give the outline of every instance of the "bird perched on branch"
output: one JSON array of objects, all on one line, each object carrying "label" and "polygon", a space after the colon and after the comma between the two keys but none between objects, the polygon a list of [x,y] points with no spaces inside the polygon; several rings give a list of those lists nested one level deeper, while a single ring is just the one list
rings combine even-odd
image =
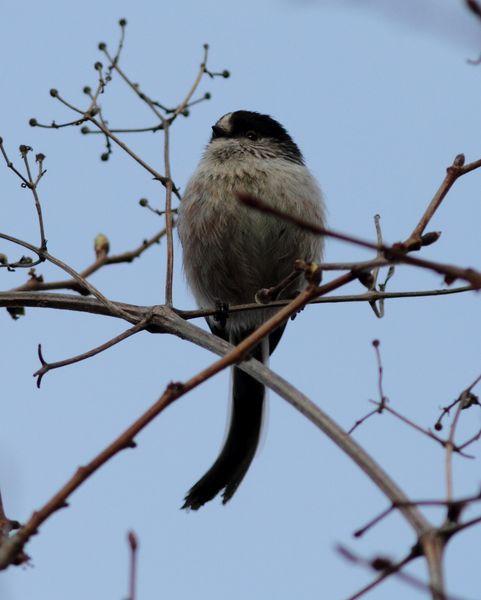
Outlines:
[{"label": "bird perched on branch", "polygon": [[[179,211],[178,229],[183,249],[183,262],[187,280],[199,306],[205,308],[221,304],[233,305],[254,302],[257,291],[276,285],[292,273],[295,261],[299,259],[309,262],[321,260],[322,239],[290,223],[262,213],[241,204],[238,194],[249,195],[271,204],[282,212],[303,218],[322,226],[324,222],[324,210],[320,189],[305,164],[300,150],[282,125],[268,115],[240,110],[224,115],[212,128],[212,137],[196,170],[188,183]],[[228,435],[217,459],[209,470],[188,492],[183,508],[197,509],[221,492],[224,504],[232,497],[247,472],[257,449],[262,424],[265,390],[263,385],[237,367],[233,367],[232,407]],[[272,308],[232,313],[222,324],[210,316],[207,320],[212,332],[235,345],[252,332],[276,311]],[[265,363],[279,341],[285,328],[285,324],[265,338],[252,352],[252,356]],[[305,287],[305,279],[301,275],[278,296],[288,298]]]}]

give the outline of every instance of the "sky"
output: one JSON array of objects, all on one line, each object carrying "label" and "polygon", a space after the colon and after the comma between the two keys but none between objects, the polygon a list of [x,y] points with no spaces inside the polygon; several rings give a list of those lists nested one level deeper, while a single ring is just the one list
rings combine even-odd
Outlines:
[{"label": "sky", "polygon": [[[18,145],[23,143],[46,155],[47,172],[40,189],[50,251],[80,270],[93,260],[93,238],[101,231],[109,237],[113,253],[130,249],[160,228],[159,218],[137,205],[142,196],[159,206],[164,195],[152,178],[117,148],[106,164],[98,159],[103,150],[101,139],[68,129],[56,131],[29,128],[28,119],[67,121],[73,116],[48,95],[53,86],[73,102],[85,106],[84,85],[94,85],[98,41],[116,45],[119,17],[129,19],[122,66],[152,96],[172,106],[182,99],[196,75],[205,41],[211,45],[209,68],[232,72],[230,79],[205,80],[198,93],[212,92],[212,99],[194,108],[188,119],[179,119],[172,131],[172,165],[175,182],[184,189],[208,139],[211,125],[223,114],[240,108],[267,112],[287,126],[324,191],[330,226],[374,240],[373,216],[379,212],[385,239],[391,243],[407,236],[440,183],[446,167],[460,151],[471,161],[481,156],[481,71],[466,62],[481,52],[481,30],[460,1],[287,1],[202,2],[104,1],[90,10],[57,1],[10,3],[0,0],[1,90],[0,134],[11,157],[18,157]],[[53,515],[27,547],[32,563],[0,574],[1,600],[119,598],[127,597],[127,530],[135,529],[140,541],[138,600],[199,598],[344,599],[372,579],[370,571],[347,563],[334,549],[340,542],[367,558],[383,554],[400,559],[415,540],[400,515],[391,516],[359,540],[351,533],[388,505],[385,497],[319,430],[272,393],[262,447],[233,500],[225,508],[217,499],[198,512],[179,511],[184,494],[213,461],[224,437],[230,375],[222,373],[174,404],[137,437],[138,448],[115,457],[72,496],[69,508]],[[8,516],[23,521],[47,500],[79,466],[89,460],[160,396],[169,381],[186,379],[214,360],[211,354],[172,337],[143,333],[88,361],[47,374],[39,391],[31,374],[38,368],[37,345],[41,341],[47,360],[60,360],[94,347],[125,329],[124,323],[91,315],[33,309],[15,323],[4,310],[0,317],[1,362],[0,487]],[[290,325],[270,364],[347,429],[370,408],[369,399],[377,399],[377,371],[371,341],[379,338],[384,362],[384,387],[393,407],[430,428],[443,407],[481,372],[480,295],[465,295],[390,301],[381,321],[365,303],[310,306]],[[384,414],[364,424],[354,435],[413,499],[442,497],[445,493],[443,448]],[[422,253],[424,257],[480,268],[479,239],[481,173],[474,172],[455,184],[429,228],[443,232],[439,242]],[[165,244],[160,244],[133,264],[108,267],[91,280],[109,298],[145,305],[162,303],[165,272]],[[448,591],[467,599],[479,598],[479,528],[455,539],[446,552]],[[1,230],[34,242],[38,232],[31,197],[6,168],[0,169]],[[101,103],[113,128],[154,125],[148,110],[115,77]],[[443,288],[441,277],[411,268],[398,268],[390,290]],[[478,460],[454,459],[456,496],[478,492],[480,481]],[[161,136],[150,134],[124,137],[146,160],[162,170]],[[373,600],[426,597],[393,578],[370,594]],[[195,307],[181,272],[180,247],[176,242],[175,306]],[[327,241],[326,261],[355,260],[370,256],[354,247]],[[474,410],[464,413],[459,435],[463,439],[481,427],[481,415]],[[0,271],[0,290],[23,283],[25,273]],[[63,275],[46,264],[40,271],[49,280]],[[0,250],[13,258],[20,253],[3,243]],[[424,577],[423,565],[412,565],[409,572]],[[437,523],[443,516],[434,510],[425,513]],[[361,292],[360,284],[351,284],[349,291]]]}]

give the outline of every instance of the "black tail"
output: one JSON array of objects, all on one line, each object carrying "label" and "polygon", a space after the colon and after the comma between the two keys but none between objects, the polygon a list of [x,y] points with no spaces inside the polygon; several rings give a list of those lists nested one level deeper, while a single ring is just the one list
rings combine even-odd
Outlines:
[{"label": "black tail", "polygon": [[[224,504],[231,498],[244,477],[254,457],[258,444],[262,423],[263,407],[265,391],[264,386],[239,369],[234,367],[233,372],[233,386],[232,413],[227,438],[217,460],[202,478],[189,490],[182,508],[189,508],[196,510],[212,499],[223,490],[222,497]],[[262,356],[254,356],[260,359]]]},{"label": "black tail", "polygon": [[[265,390],[264,386],[247,374],[234,366],[233,373],[233,386],[232,413],[227,438],[217,460],[202,478],[189,490],[182,508],[188,508],[196,510],[212,499],[222,490],[223,505],[231,498],[242,481],[254,457],[258,445],[262,424]],[[268,340],[269,350],[265,355],[272,354],[285,328],[285,323],[275,331],[271,333]],[[262,347],[258,346],[252,352],[253,358],[262,361],[263,357]]]}]

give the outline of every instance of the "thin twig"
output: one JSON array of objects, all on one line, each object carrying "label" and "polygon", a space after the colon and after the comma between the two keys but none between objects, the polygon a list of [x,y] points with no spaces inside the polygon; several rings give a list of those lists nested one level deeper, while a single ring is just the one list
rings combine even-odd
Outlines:
[{"label": "thin twig", "polygon": [[465,390],[463,391],[468,391],[469,397],[462,397],[461,393],[453,402],[446,406],[442,407],[442,411],[435,424],[434,427],[438,432],[443,428],[442,423],[444,417],[450,414],[451,409],[458,404],[463,400],[464,408],[468,408],[475,404],[479,405],[478,399],[471,394],[471,390],[481,381],[481,375]]},{"label": "thin twig", "polygon": [[391,565],[391,567],[386,569],[371,582],[358,591],[354,594],[348,597],[346,600],[357,600],[376,587],[390,576],[399,571],[413,560],[420,554],[415,554],[411,551],[405,558]]},{"label": "thin twig", "polygon": [[[481,273],[471,268],[463,268],[452,265],[414,257],[406,253],[412,249],[407,243],[390,246],[383,245],[380,247],[375,243],[340,232],[316,225],[300,217],[285,213],[257,198],[244,194],[237,194],[240,201],[246,205],[294,224],[301,228],[316,234],[351,243],[358,246],[374,250],[382,249],[386,265],[394,262],[398,262],[431,270],[445,276],[446,280],[451,283],[458,279],[462,279],[468,282],[476,289],[481,289]],[[477,166],[481,166],[481,160]]]},{"label": "thin twig", "polygon": [[130,320],[130,316],[104,296],[102,293],[89,282],[66,263],[55,257],[45,250],[34,246],[26,241],[18,239],[3,233],[0,233],[0,238],[21,246],[28,249],[44,259],[59,267],[66,272],[82,287],[86,288],[94,296],[112,311],[114,314],[117,313],[119,317]]},{"label": "thin twig", "polygon": [[204,44],[204,53],[203,60],[199,68],[198,74],[191,87],[184,99],[175,110],[173,114],[169,119],[170,125],[177,117],[177,116],[183,112],[189,103],[192,97],[199,85],[206,70],[207,65],[208,53],[209,48],[208,44]]},{"label": "thin twig", "polygon": [[[376,214],[374,217],[375,228],[376,230],[377,240],[379,248],[383,245],[383,240],[381,227],[380,222],[380,215]],[[379,302],[379,309],[375,301],[372,301],[369,303],[373,311],[378,318],[382,318],[384,315],[384,303],[382,299]],[[380,269],[379,265],[373,269],[372,274],[372,281],[370,290],[375,292]],[[378,248],[377,255],[377,259],[382,259],[383,255],[382,251]]]},{"label": "thin twig", "polygon": [[409,246],[411,243],[420,243],[421,237],[432,218],[453,185],[459,177],[472,170],[479,168],[481,165],[481,160],[465,165],[465,158],[463,154],[459,154],[455,158],[451,166],[446,169],[446,174],[442,182],[422,216],[405,243]]},{"label": "thin twig", "polygon": [[136,600],[137,580],[138,545],[138,538],[134,531],[129,531],[127,537],[130,552],[129,571],[129,593],[128,600]]},{"label": "thin twig", "polygon": [[388,401],[388,398],[384,395],[383,386],[383,368],[381,356],[379,348],[380,344],[379,340],[373,340],[372,345],[375,350],[376,359],[378,371],[378,382],[379,402],[377,403],[377,408],[369,412],[363,417],[356,421],[353,426],[349,429],[348,433],[351,434],[362,424],[371,417],[376,414],[381,414],[385,408]]},{"label": "thin twig", "polygon": [[38,354],[42,367],[35,372],[32,376],[37,377],[37,387],[40,388],[43,376],[50,371],[59,368],[85,360],[94,356],[102,352],[128,338],[144,329],[152,318],[152,312],[143,319],[125,331],[106,342],[86,352],[67,359],[51,363],[48,363],[43,356],[41,343],[38,346]]},{"label": "thin twig", "polygon": [[[22,182],[22,187],[28,188],[32,193],[37,214],[40,234],[40,247],[42,250],[46,250],[47,244],[45,233],[42,209],[41,206],[37,190],[37,185],[40,180],[43,173],[41,167],[38,176],[35,181],[32,176],[32,175],[28,158],[28,152],[32,150],[31,147],[22,144],[19,149],[24,163],[27,174],[27,178],[25,178],[9,159],[7,155],[4,147],[2,138],[0,138],[0,150],[8,167],[13,171]],[[42,157],[39,162],[43,164],[44,156],[42,155],[37,155]],[[39,255],[39,259],[41,259],[42,255]]]},{"label": "thin twig", "polygon": [[170,155],[170,148],[169,144],[170,136],[170,124],[164,123],[164,165],[167,181],[165,188],[165,214],[166,246],[167,250],[166,265],[165,298],[165,304],[171,307],[173,304],[173,276],[174,256],[173,233],[172,206],[172,200],[173,184],[171,176]]},{"label": "thin twig", "polygon": [[479,375],[467,388],[462,391],[457,401],[457,408],[452,422],[450,427],[448,439],[445,448],[446,452],[445,457],[446,496],[446,498],[449,503],[452,499],[453,493],[453,481],[452,458],[453,452],[457,448],[454,441],[457,426],[461,415],[461,411],[472,404],[470,399],[471,391],[481,380],[481,375]]},{"label": "thin twig", "polygon": [[[385,292],[373,291],[360,294],[329,296],[316,299],[308,304],[359,302],[368,302],[373,300],[382,299],[414,298],[440,296],[448,295],[473,291],[472,286],[460,286],[462,287],[437,290],[410,291],[400,292]],[[256,310],[262,310],[268,307],[278,307],[287,305],[290,300],[276,300],[270,302],[266,305],[262,305],[258,303],[252,303],[240,305],[228,306],[228,313]],[[174,309],[178,314],[186,319],[200,318],[214,315],[218,312],[218,308],[207,308],[205,309],[188,310]]]},{"label": "thin twig", "polygon": [[[154,133],[163,129],[163,124],[157,124],[152,126],[147,127],[131,128],[109,128],[110,132],[115,133],[141,133],[150,132]],[[85,135],[103,135],[102,131],[91,130],[86,126],[81,129],[81,133]]]},{"label": "thin twig", "polygon": [[[401,570],[406,563],[406,559],[397,563],[393,563],[389,559],[382,557],[378,557],[372,560],[364,559],[342,545],[338,545],[337,550],[341,556],[350,562],[356,564],[373,569],[377,571],[381,571],[388,576],[394,575],[412,587],[422,591],[429,591],[433,594],[433,598],[441,600],[466,600],[457,596],[445,594],[442,587],[438,587],[430,583],[426,583],[414,576]],[[358,593],[348,599],[353,600],[360,597]],[[376,584],[385,579],[383,576],[382,579],[376,580]]]},{"label": "thin twig", "polygon": [[[109,265],[125,263],[130,263],[134,260],[139,257],[148,249],[159,242],[165,234],[165,229],[162,229],[150,238],[145,240],[138,246],[132,250],[113,255],[104,254],[96,259],[92,264],[78,274],[85,279],[102,268]],[[88,289],[80,285],[76,279],[71,279],[48,282],[44,282],[42,277],[37,276],[32,277],[22,285],[11,291],[33,291],[48,290],[71,289],[86,295],[90,293]]]},{"label": "thin twig", "polygon": [[[430,429],[424,428],[405,416],[398,412],[388,405],[385,405],[384,408],[385,411],[391,414],[412,428],[421,433],[440,444],[443,448],[447,447],[449,443],[448,440],[445,440],[433,433]],[[453,444],[453,451],[457,453],[466,458],[475,458],[471,455],[469,455],[461,451],[460,448]]]},{"label": "thin twig", "polygon": [[[69,480],[40,510],[36,511],[19,531],[0,546],[0,569],[4,569],[12,562],[41,524],[55,512],[64,506],[69,496],[93,473],[120,451],[133,446],[135,436],[171,403],[227,367],[239,363],[250,349],[258,344],[264,337],[284,323],[291,315],[295,314],[313,297],[327,293],[347,283],[357,277],[357,273],[347,273],[321,286],[312,283],[285,307],[280,310],[237,346],[229,351],[220,359],[184,383],[171,383],[159,399],[153,405],[89,463],[78,469]],[[402,492],[397,487],[347,434],[338,428],[326,415],[321,416],[316,406],[315,412],[319,417],[318,425],[355,460],[393,501],[402,501],[406,499]],[[425,532],[429,525],[415,507],[405,507],[400,510],[419,534]],[[186,326],[192,331],[196,329],[170,311],[170,315],[174,317],[174,330],[180,337],[185,337]],[[168,331],[165,315],[169,315],[169,307],[163,307],[161,311],[164,331]],[[303,412],[313,420],[314,414],[303,401]],[[310,275],[314,283],[315,272]],[[199,344],[199,338],[191,340]],[[210,334],[211,339],[217,337]]]},{"label": "thin twig", "polygon": [[440,499],[416,500],[399,503],[392,503],[391,506],[381,512],[362,527],[356,530],[353,534],[354,537],[361,537],[371,528],[401,506],[411,505],[414,506],[443,506],[448,508],[448,512],[456,511],[459,514],[461,510],[469,504],[476,502],[481,500],[481,492],[478,492],[477,494],[449,501]]}]

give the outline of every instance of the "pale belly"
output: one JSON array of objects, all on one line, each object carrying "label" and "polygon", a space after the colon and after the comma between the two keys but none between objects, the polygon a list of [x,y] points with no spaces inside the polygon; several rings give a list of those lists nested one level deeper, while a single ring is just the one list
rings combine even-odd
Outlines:
[{"label": "pale belly", "polygon": [[[220,303],[234,305],[254,302],[256,293],[261,289],[275,286],[292,272],[296,260],[316,261],[320,259],[322,244],[321,239],[289,223],[241,205],[236,196],[236,190],[254,195],[277,206],[285,212],[301,215],[315,222],[322,222],[320,199],[315,190],[311,197],[298,199],[291,189],[280,185],[275,197],[268,198],[265,190],[259,188],[258,180],[254,187],[237,180],[225,194],[226,186],[210,182],[191,182],[184,198],[179,217],[179,231],[184,251],[184,269],[189,283],[200,307],[213,307]],[[255,326],[268,317],[271,311],[255,311],[231,318],[231,325],[236,326],[239,322],[252,321]],[[305,286],[304,278],[300,278],[282,296],[288,297]],[[219,189],[224,190],[224,195],[220,196]]]}]

